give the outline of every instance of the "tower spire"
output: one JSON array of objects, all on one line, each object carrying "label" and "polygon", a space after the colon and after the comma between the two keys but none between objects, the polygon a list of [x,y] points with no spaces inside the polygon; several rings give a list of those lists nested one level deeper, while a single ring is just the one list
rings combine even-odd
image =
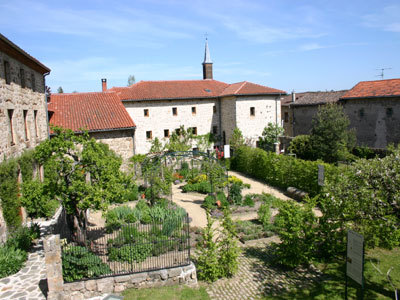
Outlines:
[{"label": "tower spire", "polygon": [[212,66],[213,64],[211,60],[210,53],[208,45],[208,40],[206,36],[205,47],[205,52],[203,64],[203,79],[213,79],[213,73]]}]

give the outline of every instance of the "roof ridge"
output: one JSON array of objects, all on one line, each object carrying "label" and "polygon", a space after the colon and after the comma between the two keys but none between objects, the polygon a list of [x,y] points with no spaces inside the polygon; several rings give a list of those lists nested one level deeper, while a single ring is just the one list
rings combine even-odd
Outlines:
[{"label": "roof ridge", "polygon": [[378,82],[387,81],[396,80],[400,80],[400,78],[393,78],[389,79],[385,79],[371,80],[361,81],[356,84],[356,85],[363,82]]},{"label": "roof ridge", "polygon": [[[244,88],[243,87],[247,82],[248,81],[243,81],[239,88],[232,94],[236,94],[239,90],[240,92],[240,89]],[[240,83],[239,81],[238,83]]]}]

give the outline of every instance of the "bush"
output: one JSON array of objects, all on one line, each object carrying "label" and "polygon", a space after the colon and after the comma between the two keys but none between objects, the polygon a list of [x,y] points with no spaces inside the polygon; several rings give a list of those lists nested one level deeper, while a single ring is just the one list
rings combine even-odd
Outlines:
[{"label": "bush", "polygon": [[273,232],[269,231],[265,231],[263,227],[259,222],[255,220],[251,221],[241,221],[239,220],[235,222],[236,230],[238,234],[240,240],[244,242],[249,240],[253,240],[268,237],[273,235]]},{"label": "bush", "polygon": [[65,281],[70,282],[87,278],[98,277],[104,275],[112,274],[112,271],[107,264],[103,263],[100,257],[90,252],[87,248],[79,246],[68,245],[63,247],[62,256],[62,263],[63,277]]},{"label": "bush", "polygon": [[254,198],[255,200],[255,195],[253,195],[249,194],[245,196],[244,200],[242,205],[245,206],[254,207],[255,205]]},{"label": "bush", "polygon": [[25,262],[27,258],[27,252],[23,250],[17,248],[5,246],[0,246],[0,278],[2,278],[16,273],[21,269]]},{"label": "bush", "polygon": [[229,186],[229,192],[230,202],[236,205],[242,205],[242,194],[243,185],[235,182]]},{"label": "bush", "polygon": [[135,262],[139,263],[144,261],[148,257],[152,254],[152,244],[129,244],[123,246],[120,248],[115,248],[113,247],[109,248],[109,257],[110,261],[116,261],[127,262],[131,263]]},{"label": "bush", "polygon": [[20,202],[18,196],[18,165],[16,159],[10,159],[1,163],[0,164],[0,196],[3,215],[8,227],[16,227],[20,226],[22,220],[19,213]]},{"label": "bush", "polygon": [[213,195],[210,195],[206,196],[201,206],[202,207],[209,210],[215,209],[217,207],[216,204],[216,200]]},{"label": "bush", "polygon": [[290,267],[295,267],[301,264],[309,264],[310,260],[315,257],[316,245],[316,231],[317,219],[312,211],[311,206],[302,207],[296,203],[291,201],[285,201],[282,204],[278,214],[275,219],[275,224],[281,243],[279,244],[273,244],[276,250],[277,260],[280,264]]},{"label": "bush", "polygon": [[26,227],[20,227],[10,233],[9,237],[6,242],[5,245],[9,248],[20,249],[26,252],[30,250],[32,243],[33,238],[36,233],[37,235],[36,230],[34,226],[32,228]]},{"label": "bush", "polygon": [[308,135],[298,135],[291,141],[288,150],[291,153],[295,153],[297,157],[298,158],[308,160],[312,160],[313,156],[310,141],[310,136]]},{"label": "bush", "polygon": [[313,197],[321,192],[321,188],[318,184],[318,164],[324,165],[325,169],[325,180],[328,181],[341,171],[341,167],[337,167],[320,161],[307,161],[284,155],[278,155],[272,152],[267,152],[258,148],[242,147],[236,150],[235,155],[232,159],[232,169],[246,174],[272,185],[285,189],[291,186],[302,190],[308,193]]},{"label": "bush", "polygon": [[49,218],[53,216],[56,210],[60,205],[58,201],[51,198],[51,194],[46,190],[46,186],[38,180],[33,180],[24,182],[22,186],[22,191],[21,204],[25,207],[27,212],[30,217],[34,218],[38,218],[42,217]]},{"label": "bush", "polygon": [[205,182],[201,182],[192,184],[189,183],[183,186],[182,188],[183,192],[197,192],[205,194],[211,193],[212,188],[210,183],[207,181],[203,181]]}]

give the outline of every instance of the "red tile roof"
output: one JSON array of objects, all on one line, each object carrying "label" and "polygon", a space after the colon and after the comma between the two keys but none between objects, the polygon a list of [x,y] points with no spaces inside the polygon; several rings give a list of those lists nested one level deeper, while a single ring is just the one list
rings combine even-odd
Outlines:
[{"label": "red tile roof", "polygon": [[241,82],[233,84],[229,84],[214,80],[177,80],[175,81],[141,81],[128,87],[122,88],[113,88],[108,91],[115,91],[122,101],[143,100],[177,99],[215,98],[217,97],[235,95],[252,95],[275,94],[286,94],[286,92],[279,90],[247,82]]},{"label": "red tile roof", "polygon": [[108,92],[97,92],[93,93],[52,94],[48,106],[48,110],[52,113],[50,117],[49,124],[78,131],[82,129],[86,129],[90,131],[94,131],[130,128],[135,127],[134,123],[118,97],[116,93]]},{"label": "red tile roof", "polygon": [[237,83],[231,84],[223,91],[220,96],[241,95],[249,95],[274,94],[286,94],[286,92],[284,91],[268,87],[252,83],[245,81]]},{"label": "red tile roof", "polygon": [[387,80],[365,81],[360,82],[356,85],[343,96],[342,99],[359,98],[384,97],[389,97],[400,96],[400,79],[389,79]]}]

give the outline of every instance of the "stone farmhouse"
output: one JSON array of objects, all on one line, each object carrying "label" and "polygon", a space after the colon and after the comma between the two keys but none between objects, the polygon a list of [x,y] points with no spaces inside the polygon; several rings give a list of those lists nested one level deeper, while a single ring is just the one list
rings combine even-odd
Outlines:
[{"label": "stone farmhouse", "polygon": [[45,97],[45,76],[50,73],[50,69],[20,48],[0,33],[0,126],[1,130],[0,139],[0,162],[8,158],[18,156],[26,149],[33,148],[48,137],[47,109]]},{"label": "stone farmhouse", "polygon": [[157,137],[161,141],[167,141],[172,132],[176,131],[182,125],[186,128],[191,128],[194,134],[201,135],[211,132],[220,137],[220,141],[217,145],[228,144],[234,128],[238,127],[250,144],[255,145],[264,128],[269,122],[280,123],[281,97],[286,94],[284,91],[244,81],[239,83],[229,84],[213,79],[213,64],[211,60],[207,41],[206,40],[202,80],[145,81],[141,81],[128,87],[115,87],[107,89],[107,80],[102,78],[102,92],[94,93],[52,94],[49,105],[50,119],[50,124],[72,129],[78,131],[82,128],[88,129],[91,135],[107,144],[125,159],[135,154],[144,154],[148,152],[151,146],[151,141]]},{"label": "stone farmhouse", "polygon": [[319,106],[329,103],[337,103],[342,96],[348,91],[346,90],[342,90],[344,91],[316,92],[293,93],[284,97],[281,103],[282,117],[282,122],[285,133],[286,136],[293,137],[299,135],[310,134],[312,119],[317,112]]},{"label": "stone farmhouse", "polygon": [[356,128],[357,140],[358,144],[374,148],[379,148],[384,149],[391,143],[396,144],[400,143],[400,79],[390,79],[386,80],[364,81],[359,83],[341,97],[340,101],[343,105],[346,113],[349,117],[351,124],[350,126]]},{"label": "stone farmhouse", "polygon": [[285,135],[291,137],[304,134],[309,134],[311,129],[311,121],[313,117],[317,112],[318,106],[332,102],[341,104],[350,120],[350,127],[356,129],[357,140],[357,144],[361,146],[367,146],[373,148],[384,149],[391,143],[396,144],[400,143],[400,79],[391,79],[387,80],[364,81],[359,83],[349,90],[325,92],[319,92],[293,93],[284,97],[281,103],[282,117],[282,123],[285,131]]}]

